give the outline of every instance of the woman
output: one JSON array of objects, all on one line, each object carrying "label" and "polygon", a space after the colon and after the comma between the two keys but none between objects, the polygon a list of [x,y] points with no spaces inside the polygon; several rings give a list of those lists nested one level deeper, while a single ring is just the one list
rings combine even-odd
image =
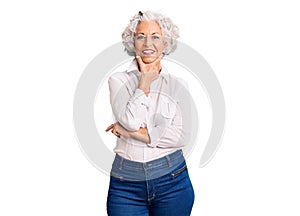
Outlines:
[{"label": "woman", "polygon": [[187,144],[189,133],[188,129],[189,101],[189,95],[181,80],[170,75],[161,64],[162,57],[176,50],[178,34],[178,28],[169,18],[157,13],[149,11],[144,13],[140,12],[131,19],[129,24],[122,35],[123,43],[128,54],[136,57],[125,72],[114,73],[109,79],[110,99],[113,112],[117,122],[108,127],[105,131],[110,131],[118,137],[115,149],[116,156],[112,166],[110,183],[107,201],[107,211],[109,216],[165,216],[185,216],[190,215],[194,200],[194,191],[188,173],[182,149]]}]

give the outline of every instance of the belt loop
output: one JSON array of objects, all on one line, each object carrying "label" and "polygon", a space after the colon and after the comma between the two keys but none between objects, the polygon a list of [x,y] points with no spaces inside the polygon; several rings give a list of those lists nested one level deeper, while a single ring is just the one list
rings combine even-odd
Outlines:
[{"label": "belt loop", "polygon": [[120,157],[119,168],[119,170],[122,170],[123,162],[123,157]]},{"label": "belt loop", "polygon": [[166,155],[166,157],[168,164],[169,168],[172,167],[171,159],[170,159],[169,155]]}]

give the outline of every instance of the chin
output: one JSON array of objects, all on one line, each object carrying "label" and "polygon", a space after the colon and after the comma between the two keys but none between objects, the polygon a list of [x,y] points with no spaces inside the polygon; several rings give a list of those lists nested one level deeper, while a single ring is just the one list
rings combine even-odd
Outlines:
[{"label": "chin", "polygon": [[149,64],[155,61],[158,57],[157,56],[145,57],[146,56],[142,57],[143,62],[147,64]]}]

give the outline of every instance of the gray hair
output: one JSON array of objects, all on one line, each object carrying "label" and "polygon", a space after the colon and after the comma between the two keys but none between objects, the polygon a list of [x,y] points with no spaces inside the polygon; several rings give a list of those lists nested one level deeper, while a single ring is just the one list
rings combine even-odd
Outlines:
[{"label": "gray hair", "polygon": [[162,31],[164,39],[166,43],[166,47],[163,53],[166,55],[170,54],[172,52],[176,49],[177,45],[177,39],[179,36],[179,31],[177,25],[174,24],[171,19],[159,13],[156,13],[151,11],[147,11],[143,13],[140,12],[132,17],[132,18],[122,34],[122,42],[125,47],[125,51],[131,56],[135,56],[135,51],[134,38],[137,26],[141,21],[156,21],[160,27]]}]

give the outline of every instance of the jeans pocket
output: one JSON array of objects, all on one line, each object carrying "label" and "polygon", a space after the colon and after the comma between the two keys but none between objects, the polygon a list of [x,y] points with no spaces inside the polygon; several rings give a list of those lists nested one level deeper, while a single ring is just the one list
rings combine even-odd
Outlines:
[{"label": "jeans pocket", "polygon": [[185,166],[171,173],[172,180],[173,178],[174,180],[174,178],[182,173],[187,169],[187,165],[185,165]]}]

